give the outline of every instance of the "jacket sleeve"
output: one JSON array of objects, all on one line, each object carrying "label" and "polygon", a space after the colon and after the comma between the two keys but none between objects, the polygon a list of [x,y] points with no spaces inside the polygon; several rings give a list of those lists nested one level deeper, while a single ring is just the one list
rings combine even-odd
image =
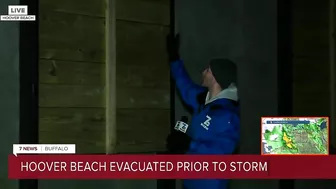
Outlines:
[{"label": "jacket sleeve", "polygon": [[170,66],[171,70],[172,76],[174,79],[183,101],[192,108],[193,108],[193,110],[197,109],[199,104],[197,99],[197,95],[201,93],[206,91],[206,88],[200,86],[195,84],[190,78],[186,70],[182,61],[178,59],[178,61],[171,62]]},{"label": "jacket sleeve", "polygon": [[239,141],[240,135],[240,124],[239,117],[232,113],[226,111],[224,116],[213,116],[211,125],[209,126],[209,130],[203,132],[206,132],[199,138],[194,141],[194,144],[191,144],[197,154],[217,155],[232,154],[236,149]]}]

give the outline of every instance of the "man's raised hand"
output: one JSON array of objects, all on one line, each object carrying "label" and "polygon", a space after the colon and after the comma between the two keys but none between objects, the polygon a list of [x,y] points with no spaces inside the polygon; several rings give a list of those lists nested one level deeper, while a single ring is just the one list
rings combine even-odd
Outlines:
[{"label": "man's raised hand", "polygon": [[170,34],[167,36],[167,40],[166,42],[167,46],[167,50],[169,61],[170,62],[172,62],[180,59],[179,51],[180,43],[180,35],[178,34]]}]

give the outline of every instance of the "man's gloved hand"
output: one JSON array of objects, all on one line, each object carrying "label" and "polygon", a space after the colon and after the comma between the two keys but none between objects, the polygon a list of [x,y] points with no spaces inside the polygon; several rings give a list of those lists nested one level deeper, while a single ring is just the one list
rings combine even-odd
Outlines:
[{"label": "man's gloved hand", "polygon": [[188,150],[190,145],[191,139],[188,135],[182,132],[174,130],[167,138],[167,148],[170,153],[177,154],[185,154]]},{"label": "man's gloved hand", "polygon": [[166,40],[167,46],[167,50],[169,61],[170,62],[172,62],[180,59],[179,51],[180,43],[180,38],[179,34],[175,35],[169,34],[167,37],[167,42]]}]

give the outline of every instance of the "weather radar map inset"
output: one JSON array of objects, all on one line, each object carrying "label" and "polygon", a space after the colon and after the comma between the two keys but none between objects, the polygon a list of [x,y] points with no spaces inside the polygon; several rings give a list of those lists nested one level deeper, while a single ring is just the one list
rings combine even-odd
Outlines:
[{"label": "weather radar map inset", "polygon": [[328,150],[329,143],[329,121],[328,117],[262,117],[261,130],[262,134],[261,141],[261,155],[329,155],[329,148]]}]

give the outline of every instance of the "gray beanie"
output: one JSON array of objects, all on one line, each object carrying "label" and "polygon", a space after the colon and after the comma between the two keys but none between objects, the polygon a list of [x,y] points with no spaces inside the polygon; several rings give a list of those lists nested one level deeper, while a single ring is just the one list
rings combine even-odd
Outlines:
[{"label": "gray beanie", "polygon": [[224,89],[229,87],[231,83],[235,83],[236,87],[238,85],[237,82],[237,67],[235,63],[228,59],[212,59],[210,62],[210,68],[216,80],[223,90]]}]

